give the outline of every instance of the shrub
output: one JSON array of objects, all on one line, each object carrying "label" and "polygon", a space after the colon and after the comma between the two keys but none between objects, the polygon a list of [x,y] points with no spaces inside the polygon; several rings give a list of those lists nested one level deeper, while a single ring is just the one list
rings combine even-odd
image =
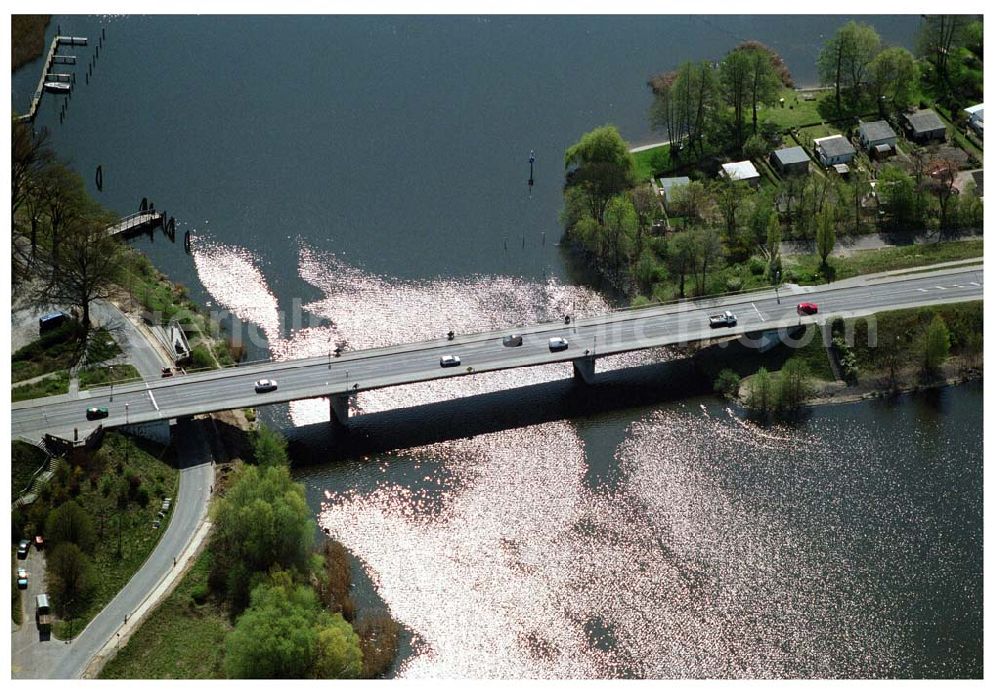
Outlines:
[{"label": "shrub", "polygon": [[197,369],[202,369],[215,368],[216,364],[211,352],[206,346],[200,344],[193,347],[191,351],[190,358],[192,368]]},{"label": "shrub", "polygon": [[739,374],[727,368],[720,371],[716,377],[713,385],[714,393],[725,396],[735,395],[738,391],[740,380]]},{"label": "shrub", "polygon": [[749,271],[754,275],[758,276],[763,275],[767,267],[767,265],[764,260],[759,257],[755,256],[749,260],[748,265]]},{"label": "shrub", "polygon": [[145,485],[141,485],[138,489],[135,495],[135,501],[142,509],[149,505],[150,495],[149,491]]},{"label": "shrub", "polygon": [[737,276],[727,278],[726,283],[726,288],[728,292],[738,292],[743,286],[743,279]]},{"label": "shrub", "polygon": [[63,543],[70,543],[89,553],[93,548],[96,541],[96,537],[91,516],[76,502],[68,501],[50,512],[45,524],[45,533],[50,546],[55,547]]}]

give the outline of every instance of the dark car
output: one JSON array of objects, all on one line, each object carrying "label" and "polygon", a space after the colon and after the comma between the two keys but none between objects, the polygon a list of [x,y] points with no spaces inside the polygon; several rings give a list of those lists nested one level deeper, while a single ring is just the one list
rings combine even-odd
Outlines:
[{"label": "dark car", "polygon": [[506,347],[517,347],[522,345],[523,339],[521,335],[515,334],[511,334],[503,338],[503,345]]},{"label": "dark car", "polygon": [[26,540],[23,540],[19,542],[17,550],[17,557],[20,559],[24,559],[27,557],[28,551],[30,547],[30,541]]},{"label": "dark car", "polygon": [[161,370],[161,377],[171,377],[173,374],[172,368],[168,367],[163,367]]},{"label": "dark car", "polygon": [[88,420],[93,420],[102,419],[108,417],[109,412],[107,407],[91,407],[86,410],[86,416]]},{"label": "dark car", "polygon": [[737,320],[735,315],[730,311],[726,311],[721,314],[709,316],[710,328],[729,327],[737,325]]},{"label": "dark car", "polygon": [[797,305],[797,310],[800,315],[810,315],[818,313],[818,307],[815,303],[807,302],[802,302]]}]

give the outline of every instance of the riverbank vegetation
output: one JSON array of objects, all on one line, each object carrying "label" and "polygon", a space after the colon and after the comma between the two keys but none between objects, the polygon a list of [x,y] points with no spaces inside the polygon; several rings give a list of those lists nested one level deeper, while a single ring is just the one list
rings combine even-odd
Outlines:
[{"label": "riverbank vegetation", "polygon": [[254,433],[252,463],[238,463],[225,482],[212,509],[213,531],[209,544],[187,577],[131,638],[128,645],[105,667],[101,677],[188,678],[200,677],[261,678],[373,678],[385,673],[394,660],[399,627],[387,614],[357,617],[351,593],[351,571],[346,548],[328,539],[314,549],[317,530],[301,485],[291,479],[286,444],[279,434],[262,427]]},{"label": "riverbank vegetation", "polygon": [[751,414],[762,419],[796,417],[803,405],[852,400],[954,383],[981,376],[983,355],[983,302],[977,301],[876,313],[872,316],[846,319],[830,316],[824,325],[791,332],[789,344],[781,343],[765,352],[733,342],[700,350],[694,356],[695,363],[717,394],[740,401]]},{"label": "riverbank vegetation", "polygon": [[[58,619],[53,626],[53,634],[60,639],[75,636],[119,592],[152,551],[169,519],[169,510],[161,514],[163,499],[176,497],[179,473],[171,464],[172,451],[159,449],[115,433],[106,433],[100,445],[92,451],[81,447],[50,463],[51,477],[39,486],[36,499],[28,506],[15,509],[12,520],[14,534],[28,539],[41,534],[46,540],[47,587]],[[25,468],[32,466],[38,459],[22,456]]]},{"label": "riverbank vegetation", "polygon": [[45,48],[45,31],[51,19],[50,15],[25,15],[13,14],[11,18],[11,66],[13,72],[28,63],[43,55]]},{"label": "riverbank vegetation", "polygon": [[[632,154],[614,126],[596,128],[567,150],[563,222],[567,241],[597,267],[610,284],[640,303],[742,290],[785,282],[821,282],[864,272],[870,259],[876,269],[903,268],[939,257],[949,260],[969,257],[975,246],[945,243],[968,233],[981,233],[983,220],[982,190],[963,172],[982,164],[982,152],[949,121],[946,143],[912,143],[899,134],[895,151],[887,158],[868,153],[858,138],[858,118],[887,120],[894,132],[902,135],[905,111],[923,102],[926,69],[934,57],[925,51],[917,58],[902,48],[885,45],[872,27],[852,22],[840,28],[821,53],[817,68],[830,89],[795,92],[780,56],[756,41],[740,44],[718,62],[687,63],[651,79],[651,121],[673,144]],[[821,164],[811,139],[842,132],[858,150],[846,177]],[[776,148],[801,145],[808,159],[797,174],[783,172],[768,154]],[[876,234],[901,250],[876,254],[848,252],[853,240]],[[719,174],[723,163],[743,158],[758,171],[758,178],[736,180]],[[959,23],[953,41],[964,46],[976,40],[975,23]],[[903,248],[926,239],[928,232],[936,233],[938,245]],[[659,177],[673,178],[669,186],[660,184]],[[945,119],[956,116],[942,107]]]}]

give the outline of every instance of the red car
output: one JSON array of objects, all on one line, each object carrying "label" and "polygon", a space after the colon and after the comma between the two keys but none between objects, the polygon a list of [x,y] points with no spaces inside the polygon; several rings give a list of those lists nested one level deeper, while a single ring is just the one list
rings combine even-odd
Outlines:
[{"label": "red car", "polygon": [[818,307],[815,303],[807,302],[802,302],[797,305],[797,310],[800,315],[810,315],[818,313]]}]

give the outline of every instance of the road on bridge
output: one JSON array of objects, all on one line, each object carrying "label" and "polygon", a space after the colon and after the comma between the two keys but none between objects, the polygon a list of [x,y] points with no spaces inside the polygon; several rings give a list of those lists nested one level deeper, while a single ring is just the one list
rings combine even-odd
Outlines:
[{"label": "road on bridge", "polygon": [[[480,372],[572,360],[818,322],[832,315],[857,316],[890,309],[982,299],[983,267],[964,265],[958,267],[907,270],[855,278],[817,287],[786,287],[777,292],[771,290],[622,311],[605,315],[574,319],[569,325],[558,322],[494,332],[346,353],[338,359],[327,356],[247,365],[199,374],[125,384],[111,389],[104,387],[12,405],[12,434],[38,437],[44,432],[72,437],[74,427],[83,435],[99,423],[86,421],[85,410],[95,405],[109,408],[109,417],[101,422],[110,427],[352,392]],[[708,316],[725,310],[736,313],[739,323],[735,328],[709,329]],[[807,300],[819,304],[820,315],[803,318],[796,313],[796,303]],[[270,377],[280,382],[277,392],[255,394],[254,381]],[[461,367],[440,368],[439,357],[445,354],[458,354],[462,359]],[[562,336],[570,343],[567,351],[549,352],[548,338]],[[501,336],[511,332],[523,335],[523,346],[504,347]]]}]

